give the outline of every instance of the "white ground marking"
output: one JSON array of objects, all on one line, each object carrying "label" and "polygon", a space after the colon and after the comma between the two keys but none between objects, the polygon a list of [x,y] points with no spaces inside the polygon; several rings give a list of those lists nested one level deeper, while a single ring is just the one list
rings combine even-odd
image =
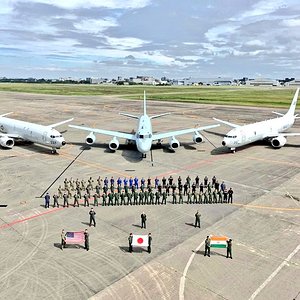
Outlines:
[{"label": "white ground marking", "polygon": [[249,300],[253,300],[265,287],[279,272],[291,259],[298,251],[300,248],[300,243],[295,249],[277,268],[260,286],[258,288],[251,296],[249,299]]},{"label": "white ground marking", "polygon": [[186,275],[190,266],[195,255],[203,245],[205,241],[203,241],[196,249],[191,255],[186,265],[182,276],[180,280],[179,295],[179,300],[184,300],[184,295],[185,283]]}]

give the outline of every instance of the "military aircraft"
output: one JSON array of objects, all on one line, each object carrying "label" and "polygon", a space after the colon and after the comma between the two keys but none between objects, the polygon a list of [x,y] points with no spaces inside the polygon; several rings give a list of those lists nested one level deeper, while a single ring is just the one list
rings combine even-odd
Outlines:
[{"label": "military aircraft", "polygon": [[16,140],[27,141],[35,143],[46,146],[51,148],[51,153],[54,154],[56,153],[56,149],[59,149],[66,144],[66,143],[61,133],[54,129],[56,127],[65,123],[72,121],[73,119],[66,120],[58,123],[46,126],[4,117],[12,113],[7,113],[0,115],[0,144],[3,148],[7,148],[11,149],[14,145]]},{"label": "military aircraft", "polygon": [[203,137],[200,135],[199,131],[220,126],[219,124],[204,126],[205,127],[192,128],[162,133],[153,133],[152,128],[151,120],[157,118],[171,114],[169,113],[165,113],[157,115],[152,116],[148,117],[146,110],[146,93],[144,92],[143,110],[143,114],[140,116],[136,116],[131,114],[125,113],[118,113],[122,115],[138,120],[137,129],[135,134],[131,133],[126,133],[120,132],[87,127],[82,126],[70,125],[68,126],[71,127],[91,132],[86,138],[86,144],[91,145],[96,141],[95,133],[111,136],[113,137],[109,144],[109,148],[114,151],[119,148],[119,142],[118,138],[122,138],[131,141],[135,142],[138,151],[142,154],[144,159],[146,157],[146,153],[151,149],[153,141],[158,141],[159,143],[165,138],[169,138],[169,145],[172,150],[174,150],[180,146],[179,141],[174,137],[190,133],[194,133],[193,140],[195,143],[199,143],[203,141]]},{"label": "military aircraft", "polygon": [[269,140],[273,148],[280,148],[285,145],[287,136],[299,136],[300,133],[289,133],[283,132],[290,128],[294,123],[296,119],[299,119],[298,114],[294,115],[298,97],[299,91],[299,87],[295,93],[289,109],[285,114],[274,112],[272,112],[280,116],[276,118],[249,124],[241,126],[225,121],[216,118],[212,118],[215,120],[222,123],[234,128],[227,133],[222,141],[222,145],[228,147],[234,153],[236,148],[261,140]]}]

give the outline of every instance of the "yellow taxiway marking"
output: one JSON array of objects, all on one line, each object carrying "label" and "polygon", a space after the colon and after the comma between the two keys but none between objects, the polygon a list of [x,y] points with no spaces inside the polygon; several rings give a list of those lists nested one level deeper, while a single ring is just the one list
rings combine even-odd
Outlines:
[{"label": "yellow taxiway marking", "polygon": [[256,205],[246,204],[234,203],[231,205],[246,207],[244,208],[249,208],[266,209],[274,210],[291,211],[300,211],[300,208],[290,208],[278,207],[266,206]]}]

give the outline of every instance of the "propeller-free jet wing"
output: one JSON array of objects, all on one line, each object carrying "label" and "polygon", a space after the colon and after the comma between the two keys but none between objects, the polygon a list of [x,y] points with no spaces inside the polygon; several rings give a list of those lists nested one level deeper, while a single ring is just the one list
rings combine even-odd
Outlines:
[{"label": "propeller-free jet wing", "polygon": [[205,127],[192,128],[181,130],[162,133],[153,133],[152,128],[151,119],[158,118],[169,114],[171,113],[166,113],[152,116],[148,117],[146,110],[146,95],[144,91],[143,113],[141,116],[137,116],[125,113],[120,113],[120,114],[128,117],[133,118],[138,120],[136,134],[125,133],[121,132],[100,129],[73,125],[69,125],[69,127],[84,130],[90,132],[86,139],[86,143],[91,146],[96,140],[95,133],[111,136],[113,137],[109,144],[109,148],[114,151],[118,149],[119,145],[119,141],[118,138],[126,139],[130,141],[135,141],[138,151],[142,153],[145,158],[147,153],[151,149],[153,141],[160,141],[165,138],[169,138],[169,147],[173,150],[179,147],[180,145],[179,141],[174,137],[186,134],[193,133],[193,140],[195,143],[199,143],[203,141],[203,137],[201,135],[199,131],[220,126],[219,124],[204,126]]},{"label": "propeller-free jet wing", "polygon": [[273,148],[280,148],[285,145],[287,136],[299,136],[300,133],[289,133],[283,132],[292,127],[296,119],[299,119],[298,114],[294,115],[298,97],[299,91],[299,87],[295,93],[289,109],[285,114],[274,112],[272,112],[280,116],[272,119],[240,126],[232,123],[215,118],[212,119],[234,128],[227,133],[222,142],[222,145],[228,147],[234,153],[236,148],[261,140],[269,140]]},{"label": "propeller-free jet wing", "polygon": [[46,126],[27,122],[5,117],[7,115],[12,113],[8,113],[0,115],[0,145],[4,148],[11,148],[15,145],[15,140],[20,140],[27,141],[46,146],[51,148],[51,153],[56,153],[56,149],[59,149],[66,144],[66,143],[61,133],[54,129],[56,127],[66,123],[72,121],[73,119],[66,120],[58,123]]}]

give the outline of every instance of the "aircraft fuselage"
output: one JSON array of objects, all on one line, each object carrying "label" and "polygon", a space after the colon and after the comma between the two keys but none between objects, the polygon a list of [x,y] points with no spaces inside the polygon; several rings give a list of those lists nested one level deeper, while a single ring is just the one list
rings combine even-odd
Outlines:
[{"label": "aircraft fuselage", "polygon": [[138,127],[136,135],[136,144],[138,151],[144,154],[145,154],[149,151],[150,151],[152,144],[152,136],[153,136],[152,132],[152,128],[151,121],[148,115],[145,114],[140,117],[138,121]]},{"label": "aircraft fuselage", "polygon": [[0,136],[2,132],[4,135],[11,136],[16,139],[24,140],[43,145],[50,147],[53,149],[58,149],[66,144],[66,143],[60,132],[50,127],[18,120],[12,119],[10,118],[0,117]]}]

